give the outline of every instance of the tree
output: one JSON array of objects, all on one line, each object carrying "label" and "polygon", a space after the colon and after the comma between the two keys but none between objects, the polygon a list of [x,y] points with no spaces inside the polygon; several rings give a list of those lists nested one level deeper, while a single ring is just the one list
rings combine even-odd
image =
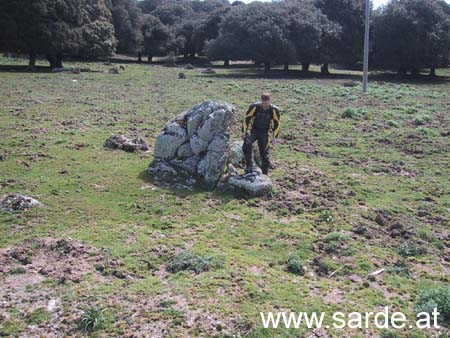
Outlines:
[{"label": "tree", "polygon": [[170,51],[177,51],[182,45],[184,42],[176,39],[173,32],[156,17],[152,15],[148,14],[144,14],[141,28],[143,37],[143,49],[144,53],[148,56],[148,61],[151,62],[154,56],[162,55]]},{"label": "tree", "polygon": [[[348,65],[353,65],[362,59],[364,35],[364,5],[365,1],[361,0],[315,0],[315,4],[327,17],[330,21],[336,24],[340,29],[331,35],[324,35],[324,41],[326,44],[322,46],[328,51],[328,55],[330,60],[339,62]],[[332,27],[331,32],[334,31]]]},{"label": "tree", "polygon": [[409,69],[413,74],[417,74],[421,68],[430,68],[433,76],[435,68],[443,65],[448,61],[450,46],[450,18],[448,5],[442,0],[402,0],[400,1],[391,1],[377,13],[374,22],[375,47],[373,52],[373,56],[377,64],[383,67],[397,69],[398,73],[403,74]]},{"label": "tree", "polygon": [[16,51],[30,53],[30,64],[33,64],[35,58],[38,53],[46,54],[52,68],[62,67],[62,57],[63,53],[91,56],[107,55],[113,51],[115,46],[114,29],[111,23],[111,14],[103,0],[62,0],[57,2],[50,0],[16,0],[9,5],[7,14],[14,23],[14,42],[11,46]]},{"label": "tree", "polygon": [[137,0],[112,0],[111,6],[111,10],[115,32],[115,37],[118,42],[117,49],[118,53],[131,53],[133,54],[139,51],[139,49],[142,44],[142,33],[141,29],[142,21],[142,11],[137,5]]},{"label": "tree", "polygon": [[152,11],[151,14],[159,18],[162,23],[166,25],[172,26],[181,22],[185,18],[193,18],[194,12],[187,2],[167,2],[161,4]]},{"label": "tree", "polygon": [[292,58],[293,48],[291,43],[288,39],[288,32],[283,29],[285,25],[282,25],[283,17],[281,12],[276,10],[277,4],[255,2],[245,6],[233,6],[231,10],[225,15],[219,26],[219,33],[218,37],[208,42],[206,49],[207,54],[212,58],[221,58],[226,60],[233,59],[249,59],[259,62],[263,62],[265,70],[270,70],[272,61],[285,60]]}]

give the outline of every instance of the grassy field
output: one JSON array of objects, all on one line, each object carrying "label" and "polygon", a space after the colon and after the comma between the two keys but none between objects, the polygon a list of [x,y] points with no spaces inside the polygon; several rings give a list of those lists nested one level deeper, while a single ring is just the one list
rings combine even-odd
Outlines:
[{"label": "grassy field", "polygon": [[[0,58],[0,194],[16,192],[35,197],[45,205],[22,212],[0,212],[0,337],[61,337],[65,336],[132,337],[431,337],[438,332],[407,329],[394,331],[318,329],[262,329],[260,311],[353,312],[380,311],[386,306],[412,317],[419,292],[450,284],[450,138],[450,70],[438,70],[439,79],[402,79],[376,74],[365,97],[360,94],[360,74],[335,70],[333,76],[323,77],[316,73],[303,77],[295,68],[288,74],[276,69],[269,76],[254,68],[216,68],[216,74],[203,75],[200,68],[190,70],[124,63],[119,74],[109,74],[110,64],[65,62],[65,66],[91,69],[80,74],[53,73],[38,69],[33,72],[10,66],[27,64],[24,60]],[[157,135],[169,118],[203,100],[223,100],[235,105],[239,114],[231,138],[239,139],[241,116],[262,91],[269,91],[282,112],[280,142],[272,152],[274,192],[271,198],[244,200],[216,192],[174,190],[153,186],[145,172],[153,154],[104,150],[102,144],[113,133],[142,136],[152,147]],[[173,272],[174,259],[185,252],[193,254],[200,270]],[[82,325],[92,317],[101,323],[93,332]],[[300,266],[300,275],[289,271],[288,267]],[[343,86],[350,80],[358,81],[356,87]],[[186,79],[178,79],[179,71],[186,73]],[[380,269],[386,269],[375,277],[369,275]]]}]

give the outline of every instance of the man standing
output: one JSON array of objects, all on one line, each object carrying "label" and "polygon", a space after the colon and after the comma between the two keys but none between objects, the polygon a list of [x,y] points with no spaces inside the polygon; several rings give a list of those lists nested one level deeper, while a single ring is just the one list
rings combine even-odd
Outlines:
[{"label": "man standing", "polygon": [[242,128],[244,141],[242,149],[244,153],[246,164],[245,172],[250,174],[253,170],[252,144],[257,140],[262,163],[261,167],[263,174],[267,175],[270,166],[268,149],[270,144],[270,134],[272,131],[272,144],[275,144],[277,138],[279,133],[280,123],[280,113],[279,108],[272,104],[268,93],[263,93],[261,96],[261,102],[258,102],[251,104],[246,113],[244,118]]}]

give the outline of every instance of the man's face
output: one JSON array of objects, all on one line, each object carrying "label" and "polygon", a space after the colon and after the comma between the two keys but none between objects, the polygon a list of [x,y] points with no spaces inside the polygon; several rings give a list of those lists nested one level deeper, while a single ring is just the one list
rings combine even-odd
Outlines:
[{"label": "man's face", "polygon": [[270,99],[268,100],[262,100],[262,105],[264,109],[267,109],[269,107],[270,103]]}]

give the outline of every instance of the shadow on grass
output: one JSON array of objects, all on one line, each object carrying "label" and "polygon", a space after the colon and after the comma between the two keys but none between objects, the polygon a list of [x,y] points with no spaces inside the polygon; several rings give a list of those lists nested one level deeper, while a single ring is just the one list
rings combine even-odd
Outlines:
[{"label": "shadow on grass", "polygon": [[212,190],[208,190],[197,187],[191,189],[183,188],[183,185],[171,184],[168,182],[163,182],[154,180],[148,170],[144,170],[138,175],[138,179],[139,179],[147,183],[150,183],[175,195],[182,198],[199,195],[203,195],[208,198],[219,202],[223,204],[227,203],[232,200],[234,200],[237,198],[229,192],[223,192],[216,189]]},{"label": "shadow on grass", "polygon": [[[246,68],[225,67],[215,66],[214,69],[231,69],[230,72],[223,74],[198,74],[197,77],[210,78],[235,79],[275,79],[322,80],[341,80],[362,81],[362,75],[356,74],[335,73],[325,74],[313,71],[305,72],[298,70],[287,70],[275,69],[268,71],[254,67],[255,68],[244,67]],[[433,77],[428,75],[406,75],[400,76],[395,73],[387,72],[375,72],[369,76],[369,82],[379,82],[398,83],[423,85],[436,84],[444,84],[450,82],[450,77],[446,76],[437,76]]]}]

